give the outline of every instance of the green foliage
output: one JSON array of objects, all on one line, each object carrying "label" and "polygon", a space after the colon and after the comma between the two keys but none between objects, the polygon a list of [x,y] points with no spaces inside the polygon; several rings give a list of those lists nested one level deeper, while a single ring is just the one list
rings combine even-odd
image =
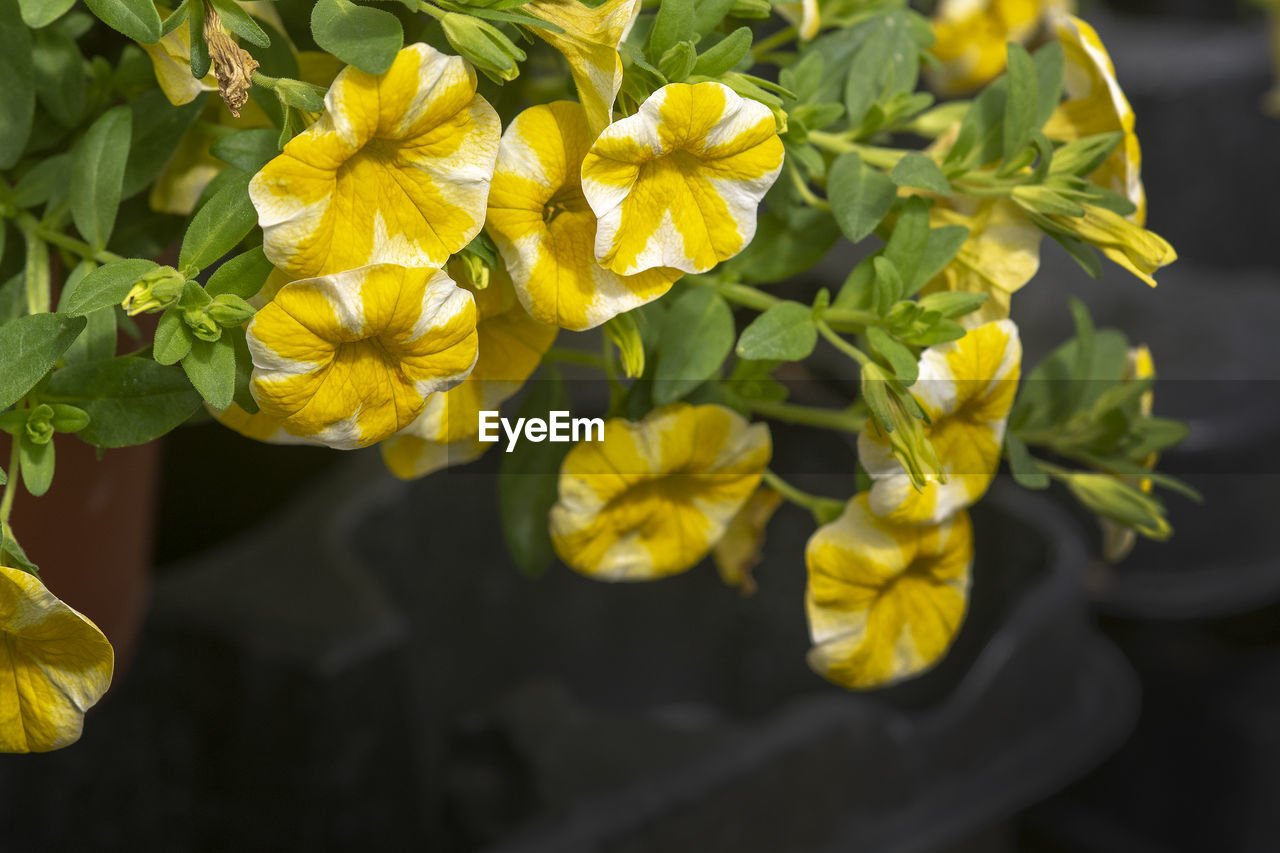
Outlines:
[{"label": "green foliage", "polygon": [[725,300],[710,288],[691,287],[675,299],[664,322],[654,375],[653,402],[659,406],[674,402],[717,373],[733,346],[735,334],[732,313]]},{"label": "green foliage", "polygon": [[248,195],[248,186],[252,175],[241,173],[221,187],[194,215],[183,239],[179,260],[180,268],[190,275],[206,268],[235,247],[257,223],[257,214]]},{"label": "green foliage", "polygon": [[62,368],[51,376],[46,390],[49,395],[76,405],[89,415],[90,423],[78,434],[85,442],[104,448],[121,447],[147,443],[167,433],[189,418],[199,407],[201,399],[179,367],[160,365],[150,359],[137,356],[125,356]]},{"label": "green foliage", "polygon": [[87,322],[84,318],[53,313],[45,313],[21,316],[0,326],[0,361],[5,367],[0,373],[0,411],[11,406],[29,392],[52,368],[84,328]]},{"label": "green foliage", "polygon": [[76,191],[71,194],[71,213],[77,228],[86,241],[95,249],[105,248],[111,235],[121,198],[131,136],[131,111],[122,105],[107,111],[93,123],[73,151],[72,178]]},{"label": "green foliage", "polygon": [[872,233],[883,218],[887,215],[897,196],[897,190],[891,179],[882,172],[867,165],[856,152],[847,152],[839,156],[831,165],[828,177],[828,198],[840,229],[850,241],[859,242]]},{"label": "green foliage", "polygon": [[741,333],[735,352],[740,358],[755,360],[797,361],[808,357],[816,345],[817,332],[812,309],[799,303],[784,300],[774,305],[761,314]]},{"label": "green foliage", "polygon": [[345,62],[371,74],[378,74],[387,70],[403,45],[403,31],[399,20],[389,12],[380,9],[356,5],[348,0],[317,0],[311,15],[311,31],[317,45]]}]

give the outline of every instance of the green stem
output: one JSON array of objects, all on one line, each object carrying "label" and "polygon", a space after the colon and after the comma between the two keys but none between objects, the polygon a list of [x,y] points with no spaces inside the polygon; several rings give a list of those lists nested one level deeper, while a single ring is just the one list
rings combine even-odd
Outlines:
[{"label": "green stem", "polygon": [[789,501],[810,511],[819,525],[827,522],[842,513],[844,504],[838,500],[814,495],[803,491],[788,483],[770,469],[765,469],[762,475],[763,482]]},{"label": "green stem", "polygon": [[419,10],[441,21],[447,12],[425,1],[419,4]]},{"label": "green stem", "polygon": [[809,131],[807,139],[820,148],[836,153],[857,152],[865,163],[883,169],[892,169],[905,156],[911,152],[906,150],[869,145],[854,142],[842,134],[823,131]]},{"label": "green stem", "polygon": [[763,312],[781,301],[776,297],[751,286],[739,283],[721,282],[714,285],[718,293],[728,301]]},{"label": "green stem", "polygon": [[24,211],[2,211],[13,218],[17,227],[25,233],[29,231],[43,241],[70,252],[82,258],[86,258],[104,264],[122,260],[123,256],[104,250],[96,250],[88,244],[61,232],[51,229],[40,223],[32,216]]},{"label": "green stem", "polygon": [[824,319],[817,321],[816,325],[819,332],[826,340],[843,353],[864,366],[871,362],[871,358],[836,333]]},{"label": "green stem", "polygon": [[796,26],[789,26],[761,39],[752,46],[751,51],[753,58],[758,61],[771,51],[794,40],[797,34]]},{"label": "green stem", "polygon": [[51,305],[51,280],[48,244],[37,233],[38,227],[34,220],[29,223],[19,223],[26,245],[26,258],[24,272],[27,309],[28,314],[49,313]]},{"label": "green stem", "polygon": [[[12,440],[12,445],[9,466],[7,470],[8,480],[3,497],[0,501],[0,528],[8,524],[11,515],[16,493],[21,483],[20,442],[19,438],[15,435]],[[0,554],[1,562],[4,554]]]},{"label": "green stem", "polygon": [[840,410],[826,409],[776,401],[752,400],[742,400],[752,411],[769,419],[796,424],[853,433],[859,433],[867,419],[853,407]]},{"label": "green stem", "polygon": [[794,163],[788,160],[788,171],[793,183],[803,202],[814,209],[831,212],[832,208],[828,201],[819,197],[812,191]]},{"label": "green stem", "polygon": [[845,327],[853,326],[864,327],[878,324],[882,318],[874,312],[855,309],[829,309],[822,314],[822,320],[834,329],[845,331],[860,331],[860,329],[850,329]]}]

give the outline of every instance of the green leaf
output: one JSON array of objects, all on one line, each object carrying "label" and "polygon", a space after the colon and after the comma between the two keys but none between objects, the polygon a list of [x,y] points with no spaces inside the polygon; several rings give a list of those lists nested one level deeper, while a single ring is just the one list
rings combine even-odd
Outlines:
[{"label": "green leaf", "polygon": [[248,194],[248,186],[252,176],[245,173],[229,181],[195,214],[184,236],[179,261],[182,271],[202,270],[233,249],[257,223],[257,214]]},{"label": "green leaf", "polygon": [[827,189],[828,198],[837,222],[847,238],[856,243],[867,238],[889,211],[897,196],[897,188],[891,179],[883,173],[864,164],[857,152],[847,152],[836,159],[829,170]]},{"label": "green leaf", "polygon": [[244,327],[236,327],[223,330],[223,340],[230,340],[234,346],[236,371],[233,401],[249,414],[255,414],[260,410],[251,392],[251,384],[253,368],[252,357],[247,345]]},{"label": "green leaf", "polygon": [[104,249],[111,235],[122,195],[123,182],[131,135],[131,113],[128,107],[120,106],[109,110],[97,119],[73,149],[72,180],[75,190],[71,195],[71,213],[76,226],[86,241],[96,249]]},{"label": "green leaf", "polygon": [[30,207],[49,202],[53,198],[64,194],[66,185],[69,181],[71,157],[70,153],[62,153],[41,161],[25,172],[13,190],[12,199],[14,204],[20,207]]},{"label": "green leaf", "polygon": [[1014,479],[1022,487],[1035,490],[1047,489],[1050,483],[1050,477],[1040,469],[1025,444],[1013,431],[1008,430],[1005,437],[1005,455]]},{"label": "green leaf", "polygon": [[[504,539],[515,563],[522,573],[531,577],[541,576],[551,563],[554,552],[549,533],[549,513],[557,498],[559,469],[564,456],[570,448],[569,444],[548,442],[519,442],[511,453],[503,453],[499,481],[499,505]],[[532,382],[530,393],[517,413],[518,417],[547,418],[550,411],[566,411],[570,409],[570,401],[559,373],[547,366],[543,377]]]},{"label": "green leaf", "polygon": [[1008,89],[1003,127],[1003,158],[1007,167],[1029,143],[1032,131],[1037,129],[1036,121],[1039,108],[1037,69],[1029,53],[1019,44],[1011,42],[1007,45],[1008,69]]},{"label": "green leaf", "polygon": [[728,15],[735,5],[736,0],[697,0],[691,4],[694,8],[692,28],[691,32],[698,37],[704,37],[714,29]]},{"label": "green leaf", "polygon": [[880,327],[870,325],[865,332],[871,346],[885,358],[897,377],[907,386],[914,384],[918,377],[918,362],[916,357],[907,347],[896,340]]},{"label": "green leaf", "polygon": [[699,55],[692,71],[694,75],[716,77],[734,68],[749,52],[752,44],[752,30],[745,26],[739,28],[722,40]]},{"label": "green leaf", "polygon": [[271,128],[262,128],[242,131],[220,137],[211,144],[209,153],[229,164],[247,172],[256,173],[269,161],[280,153],[277,144],[277,132]]},{"label": "green leaf", "polygon": [[24,435],[19,438],[19,455],[24,484],[29,494],[35,497],[40,497],[48,491],[54,475],[55,461],[54,442],[51,440],[44,444],[35,444]]},{"label": "green leaf", "polygon": [[935,161],[927,155],[919,152],[911,152],[904,156],[894,167],[890,174],[890,179],[900,187],[911,187],[925,189],[948,197],[952,191],[951,185]]},{"label": "green leaf", "polygon": [[903,282],[904,296],[908,294],[906,284],[915,281],[916,273],[930,234],[929,202],[917,196],[912,196],[905,201],[884,250],[884,257],[893,263]]},{"label": "green leaf", "polygon": [[913,91],[917,81],[919,62],[918,49],[903,12],[891,12],[875,18],[869,23],[867,34],[854,54],[847,77],[844,100],[850,127],[861,127],[873,104],[886,100],[896,93]]},{"label": "green leaf", "polygon": [[123,181],[122,196],[128,198],[150,186],[161,173],[178,147],[187,131],[193,126],[207,102],[207,95],[203,94],[186,105],[172,106],[160,88],[150,88],[128,104],[132,114],[132,132]]},{"label": "green leaf", "polygon": [[13,531],[8,522],[0,522],[0,556],[8,555],[3,561],[5,565],[14,568],[18,568],[33,574],[38,574],[38,568],[27,556],[14,536]]},{"label": "green leaf", "polygon": [[908,283],[906,296],[914,295],[945,268],[950,263],[969,236],[969,230],[963,226],[953,225],[930,229],[929,233],[913,279]]},{"label": "green leaf", "polygon": [[256,247],[223,263],[211,276],[205,289],[212,298],[225,293],[234,295],[244,299],[250,299],[260,291],[273,269],[272,264],[266,258],[261,245]]},{"label": "green leaf", "polygon": [[890,310],[891,306],[902,298],[904,289],[904,283],[896,265],[886,257],[882,255],[873,257],[873,267],[875,274],[874,284],[876,299],[876,311],[883,316]]},{"label": "green leaf", "polygon": [[1000,156],[1003,139],[1003,124],[1007,91],[1007,78],[1002,76],[990,84],[972,101],[961,122],[960,129],[955,142],[944,158],[944,170],[951,174],[951,168],[968,168],[985,166]]},{"label": "green leaf", "polygon": [[0,5],[0,94],[0,169],[8,169],[14,165],[25,150],[32,128],[35,107],[34,68],[31,32],[23,21],[16,4],[11,0],[4,0]]},{"label": "green leaf", "polygon": [[162,22],[152,0],[85,0],[91,11],[102,21],[131,39],[146,44],[153,44],[161,38]]},{"label": "green leaf", "polygon": [[90,424],[78,434],[82,440],[99,447],[120,447],[142,444],[160,437],[182,423],[200,407],[201,399],[181,369],[175,366],[163,366],[149,359],[133,356],[127,356],[66,367],[52,374],[48,386],[48,393],[73,403],[87,412],[91,419]]},{"label": "green leaf", "polygon": [[679,42],[664,54],[659,63],[659,70],[670,82],[680,82],[686,79],[692,71],[696,62],[696,54],[692,42],[686,41]]},{"label": "green leaf", "polygon": [[212,0],[214,6],[218,12],[224,25],[228,31],[236,35],[255,46],[265,48],[271,46],[271,41],[269,37],[247,12],[242,9],[235,0]]},{"label": "green leaf", "polygon": [[732,348],[734,341],[734,327],[731,309],[719,294],[707,287],[692,287],[673,302],[665,320],[654,375],[653,400],[659,406],[676,401],[717,372]]},{"label": "green leaf", "polygon": [[805,207],[798,209],[789,221],[775,211],[768,210],[761,214],[754,238],[744,251],[723,265],[722,270],[731,271],[745,282],[777,282],[797,275],[811,268],[821,260],[840,237],[840,229],[831,214]]},{"label": "green leaf", "polygon": [[311,20],[312,33],[318,46],[345,62],[369,74],[381,74],[390,68],[403,43],[403,32],[399,20],[390,13],[379,9],[357,6],[348,0],[318,0],[312,11]]},{"label": "green leaf", "polygon": [[1034,127],[1042,128],[1059,104],[1063,92],[1065,69],[1064,51],[1061,42],[1055,40],[1049,42],[1037,50],[1033,58],[1036,70],[1038,107]]},{"label": "green leaf", "polygon": [[966,315],[982,306],[990,298],[984,293],[971,293],[960,291],[943,291],[930,294],[919,300],[920,307],[927,311],[936,311],[945,318],[952,319]]},{"label": "green leaf", "polygon": [[784,301],[774,305],[758,316],[741,334],[735,352],[740,358],[754,360],[798,361],[807,357],[816,346],[817,332],[812,309],[802,304],[791,301]]},{"label": "green leaf", "polygon": [[195,339],[194,335],[183,319],[181,312],[175,308],[170,308],[163,312],[158,322],[154,338],[152,354],[156,362],[163,365],[173,365],[184,359],[191,351]]},{"label": "green leaf", "polygon": [[182,366],[192,384],[210,406],[219,410],[227,408],[232,402],[236,382],[235,348],[230,340],[221,339],[211,342],[197,339],[192,343],[190,352],[182,361]]},{"label": "green leaf", "polygon": [[100,309],[121,304],[135,283],[145,274],[158,267],[156,263],[144,259],[126,259],[107,264],[88,273],[74,288],[61,305],[60,309],[71,315],[84,315]]},{"label": "green leaf", "polygon": [[651,61],[656,61],[679,42],[689,38],[694,28],[694,4],[689,0],[662,0],[650,34],[646,52]]},{"label": "green leaf", "polygon": [[74,127],[82,117],[85,107],[86,85],[85,61],[75,41],[58,26],[34,32],[33,58],[37,99],[54,120],[65,127]]},{"label": "green leaf", "polygon": [[189,40],[190,68],[192,77],[198,80],[203,79],[209,72],[211,64],[211,58],[204,32],[204,0],[191,0],[191,11],[188,15],[189,27]]},{"label": "green leaf", "polygon": [[29,28],[38,29],[45,27],[65,14],[74,4],[76,0],[18,0],[22,19]]},{"label": "green leaf", "polygon": [[0,327],[0,362],[4,367],[0,372],[0,410],[8,408],[30,391],[55,364],[57,360],[70,346],[88,322],[83,318],[54,313],[43,313],[19,317]]}]

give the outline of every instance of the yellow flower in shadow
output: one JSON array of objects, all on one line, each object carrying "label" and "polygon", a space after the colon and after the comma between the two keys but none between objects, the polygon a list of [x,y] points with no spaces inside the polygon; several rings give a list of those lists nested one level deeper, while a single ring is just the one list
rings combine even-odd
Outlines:
[{"label": "yellow flower in shadow", "polygon": [[886,686],[922,673],[937,663],[949,648],[966,614],[973,556],[973,534],[968,514],[962,511],[938,524],[922,526],[898,525],[876,516],[870,509],[867,493],[854,496],[838,519],[816,530],[805,548],[808,579],[806,606],[813,647],[808,656],[810,667],[825,678],[846,688],[862,690]]},{"label": "yellow flower in shadow", "polygon": [[962,322],[969,326],[1006,318],[1010,312],[1011,297],[1036,275],[1040,261],[1039,249],[1043,233],[1016,204],[1006,199],[975,200],[959,198],[953,201],[938,201],[930,211],[931,227],[962,225],[971,232],[952,260],[923,290],[925,294],[943,291],[956,291],[986,294],[989,298],[978,310],[964,317]]},{"label": "yellow flower in shadow", "polygon": [[0,753],[45,752],[70,745],[80,738],[85,713],[101,698],[110,685],[114,666],[114,649],[99,629],[88,619],[55,597],[36,576],[18,569],[0,566],[0,672],[6,685],[0,692]]},{"label": "yellow flower in shadow", "polygon": [[502,253],[524,308],[537,320],[572,330],[589,329],[662,295],[682,273],[677,269],[659,268],[624,277],[601,266],[595,256],[597,221],[582,192],[581,166],[593,139],[582,107],[575,102],[559,101],[526,109],[504,131],[489,199],[487,229]]},{"label": "yellow flower in shadow", "polygon": [[287,284],[255,315],[246,332],[254,366],[251,390],[263,414],[278,420],[284,430],[343,450],[374,444],[405,428],[423,411],[428,395],[452,387],[468,376],[477,355],[476,306],[470,294],[457,286],[443,271],[382,264]]},{"label": "yellow flower in shadow", "polygon": [[669,84],[651,95],[634,115],[610,125],[593,144],[582,165],[582,192],[598,220],[595,249],[600,264],[620,275],[628,276],[662,266],[698,274],[739,253],[754,237],[758,204],[781,171],[784,153],[770,109],[758,102],[743,98],[721,83]]},{"label": "yellow flower in shadow", "polygon": [[1013,403],[1020,375],[1021,347],[1017,327],[1008,318],[971,329],[962,339],[927,348],[919,359],[919,378],[911,390],[931,421],[922,429],[936,451],[944,478],[928,473],[924,489],[915,489],[905,468],[893,454],[888,437],[871,420],[860,434],[858,444],[860,463],[875,482],[868,494],[868,506],[875,514],[897,524],[934,524],[977,501],[987,490],[998,468],[1008,414]]},{"label": "yellow flower in shadow", "polygon": [[932,87],[945,95],[958,95],[978,89],[1004,72],[1007,64],[1007,43],[1012,42],[1024,44],[1037,32],[1046,11],[1067,5],[1061,0],[940,0],[932,20],[935,40],[928,52],[938,61],[938,67],[924,69]]},{"label": "yellow flower in shadow", "polygon": [[264,250],[270,260],[288,274],[302,279],[379,263],[438,268],[480,232],[499,139],[499,118],[489,103],[477,94],[475,72],[463,59],[444,55],[422,43],[401,49],[389,71],[373,76],[350,67],[339,74],[326,95],[326,109],[318,121],[287,144],[282,154],[267,164],[254,178],[249,189],[264,232]]},{"label": "yellow flower in shadow", "polygon": [[559,500],[550,513],[551,536],[557,554],[574,570],[599,579],[614,581],[649,580],[683,572],[697,564],[721,538],[733,517],[756,490],[771,454],[770,433],[764,424],[751,425],[730,409],[714,404],[695,406],[679,403],[656,410],[638,423],[616,418],[605,423],[603,440],[578,443],[564,459],[559,480]]}]

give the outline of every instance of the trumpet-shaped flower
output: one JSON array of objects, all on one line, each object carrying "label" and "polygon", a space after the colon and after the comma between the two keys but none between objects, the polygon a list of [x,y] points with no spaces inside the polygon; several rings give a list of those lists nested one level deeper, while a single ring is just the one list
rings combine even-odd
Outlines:
[{"label": "trumpet-shaped flower", "polygon": [[538,321],[574,330],[588,329],[664,294],[682,273],[676,269],[658,268],[623,277],[603,267],[595,257],[597,221],[582,192],[581,166],[593,139],[583,108],[574,102],[559,101],[526,109],[514,119],[503,134],[489,200],[487,227],[508,266],[523,306]]},{"label": "trumpet-shaped flower", "polygon": [[417,478],[448,466],[462,464],[479,457],[491,444],[478,441],[479,416],[482,410],[493,410],[517,392],[536,368],[556,337],[558,328],[534,321],[519,304],[508,275],[500,268],[494,271],[486,288],[472,291],[478,315],[477,334],[478,354],[475,366],[468,378],[451,390],[431,396],[419,417],[408,428],[380,444],[384,461],[393,474],[404,479]]},{"label": "trumpet-shaped flower", "polygon": [[18,569],[0,566],[0,666],[6,686],[0,693],[0,753],[44,752],[60,748],[79,740],[85,713],[100,699],[110,685],[114,664],[114,648],[91,621],[55,597],[36,576]]},{"label": "trumpet-shaped flower", "polygon": [[1025,43],[1035,34],[1046,12],[1067,6],[1063,0],[940,0],[933,18],[934,44],[928,49],[940,66],[935,69],[925,69],[932,85],[943,94],[954,95],[977,89],[1005,71],[1007,60],[1007,46],[1009,42]]},{"label": "trumpet-shaped flower", "polygon": [[987,491],[998,467],[1006,423],[1020,376],[1021,346],[1016,325],[1006,318],[972,329],[961,339],[925,349],[919,360],[919,378],[911,390],[931,421],[923,429],[941,464],[942,477],[928,473],[924,489],[915,489],[905,468],[892,453],[889,440],[871,421],[860,433],[858,444],[860,462],[874,481],[867,503],[875,514],[897,524],[934,524],[977,501]]},{"label": "trumpet-shaped flower", "polygon": [[931,212],[931,226],[960,225],[969,228],[970,234],[951,261],[925,288],[925,292],[956,291],[988,294],[989,299],[979,309],[963,319],[966,324],[979,324],[1008,317],[1012,295],[1032,279],[1040,267],[1039,248],[1043,234],[1017,205],[1005,199],[970,200],[958,199],[953,201],[936,203]]},{"label": "trumpet-shaped flower", "polygon": [[532,0],[520,7],[522,11],[556,26],[564,31],[559,33],[543,28],[531,28],[536,34],[561,53],[567,61],[593,138],[612,122],[612,108],[623,79],[623,69],[618,50],[639,12],[642,0],[606,0],[595,7],[575,0]]},{"label": "trumpet-shaped flower", "polygon": [[254,367],[251,390],[263,413],[278,420],[285,431],[345,450],[380,442],[409,425],[422,412],[428,395],[452,387],[469,375],[477,354],[476,309],[471,295],[459,287],[442,271],[383,264],[287,284],[255,315],[246,332]]},{"label": "trumpet-shaped flower", "polygon": [[674,268],[689,273],[704,272],[741,251],[754,237],[758,204],[781,170],[784,152],[771,111],[759,102],[742,98],[721,83],[669,84],[651,95],[634,115],[610,125],[593,144],[582,165],[582,192],[598,219],[595,254],[603,266],[622,276],[660,267]]},{"label": "trumpet-shaped flower", "polygon": [[756,489],[772,452],[768,427],[750,424],[730,409],[712,404],[697,406],[679,403],[656,410],[639,423],[614,418],[605,424],[603,441],[579,443],[568,453],[561,468],[558,501],[550,513],[551,536],[556,552],[572,569],[603,580],[620,581],[650,580],[686,571],[700,561],[724,534],[731,520]]},{"label": "trumpet-shaped flower", "polygon": [[808,657],[811,668],[830,681],[851,689],[875,689],[919,674],[937,663],[951,644],[966,614],[973,556],[972,528],[968,515],[962,511],[936,525],[918,526],[893,524],[871,512],[867,493],[852,498],[839,518],[815,531],[806,548],[808,579],[806,606],[813,646]]},{"label": "trumpet-shaped flower", "polygon": [[422,43],[401,49],[389,71],[374,76],[350,67],[339,74],[327,93],[322,118],[293,140],[253,178],[249,191],[264,231],[264,250],[271,261],[296,278],[307,278],[378,263],[437,268],[480,232],[499,138],[499,119],[491,106],[476,93],[475,71],[461,58],[447,56]]},{"label": "trumpet-shaped flower", "polygon": [[1060,104],[1044,127],[1045,134],[1055,141],[1070,142],[1092,135],[1116,132],[1123,132],[1123,140],[1091,177],[1094,182],[1129,199],[1137,208],[1130,218],[1138,225],[1144,224],[1146,217],[1146,197],[1140,175],[1141,150],[1136,133],[1134,112],[1119,85],[1111,58],[1096,32],[1089,24],[1071,15],[1061,14],[1053,17],[1055,31],[1063,48],[1066,65],[1065,86],[1067,100]]},{"label": "trumpet-shaped flower", "polygon": [[1083,216],[1074,217],[1058,214],[1046,214],[1046,219],[1080,239],[1095,246],[1107,257],[1152,287],[1158,285],[1152,274],[1177,259],[1177,254],[1170,244],[1154,232],[1149,231],[1111,210],[1091,204],[1082,204]]}]

